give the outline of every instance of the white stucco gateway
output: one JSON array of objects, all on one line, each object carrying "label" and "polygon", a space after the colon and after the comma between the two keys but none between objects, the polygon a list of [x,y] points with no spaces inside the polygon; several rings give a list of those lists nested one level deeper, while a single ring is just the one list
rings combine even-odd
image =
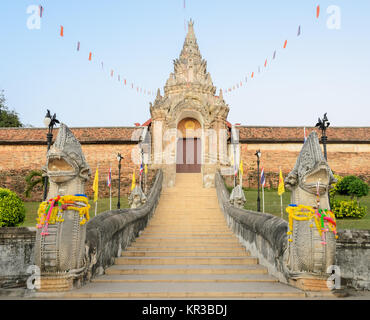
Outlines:
[{"label": "white stucco gateway", "polygon": [[151,120],[150,132],[152,137],[151,148],[151,163],[154,168],[162,168],[164,173],[164,185],[170,187],[175,184],[176,172],[202,172],[204,187],[212,187],[214,183],[214,175],[217,169],[228,164],[227,149],[227,141],[230,131],[230,125],[226,119],[230,109],[223,99],[222,90],[216,96],[216,88],[213,84],[211,77],[207,70],[207,63],[201,56],[194,31],[194,24],[191,20],[188,24],[188,32],[179,58],[174,61],[174,71],[169,77],[164,88],[164,96],[162,96],[159,89],[154,104],[150,104]]}]

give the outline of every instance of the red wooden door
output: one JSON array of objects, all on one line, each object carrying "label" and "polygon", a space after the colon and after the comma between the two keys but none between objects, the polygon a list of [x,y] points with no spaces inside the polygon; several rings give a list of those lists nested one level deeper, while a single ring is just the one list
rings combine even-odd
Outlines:
[{"label": "red wooden door", "polygon": [[177,155],[176,172],[181,173],[201,173],[201,143],[199,138],[189,138],[187,139],[179,139],[177,146]]}]

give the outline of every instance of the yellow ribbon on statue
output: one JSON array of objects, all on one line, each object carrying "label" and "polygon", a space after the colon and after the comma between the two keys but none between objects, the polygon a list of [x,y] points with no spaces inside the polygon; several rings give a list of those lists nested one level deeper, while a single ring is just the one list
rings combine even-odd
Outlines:
[{"label": "yellow ribbon on statue", "polygon": [[[63,211],[68,210],[73,210],[78,212],[81,220],[79,225],[84,225],[90,218],[89,213],[90,205],[87,198],[83,196],[78,196],[69,195],[60,197],[58,201],[59,206],[55,206],[52,210],[49,217],[48,224],[54,224],[57,222],[63,222],[64,220],[59,213],[63,213]],[[48,214],[48,208],[51,202],[45,201],[40,204],[38,211],[37,226],[39,228],[45,224]],[[60,207],[67,204],[72,204],[65,209]],[[82,203],[86,205],[81,207],[75,206],[79,204],[78,203]],[[55,198],[49,200],[55,200],[55,201],[59,198]]]},{"label": "yellow ribbon on statue", "polygon": [[[290,236],[288,240],[290,242],[294,241],[291,238],[293,227],[293,220],[302,221],[310,221],[313,217],[315,224],[320,236],[322,236],[323,231],[320,224],[320,219],[316,212],[316,210],[310,206],[300,205],[297,206],[290,206],[286,208],[286,211],[289,215],[289,230],[286,234]],[[336,234],[336,226],[329,221],[328,227],[332,232]],[[330,211],[326,211],[326,215],[328,215],[336,224],[335,214]],[[319,213],[322,215],[324,212]],[[337,234],[336,237],[337,239]]]}]

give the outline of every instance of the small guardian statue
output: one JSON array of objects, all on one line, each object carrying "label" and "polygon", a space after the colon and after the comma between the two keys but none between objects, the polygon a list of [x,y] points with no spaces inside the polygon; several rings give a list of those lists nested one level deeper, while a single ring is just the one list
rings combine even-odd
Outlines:
[{"label": "small guardian statue", "polygon": [[135,186],[128,198],[128,201],[131,209],[134,209],[139,207],[143,205],[147,200],[147,198],[140,186]]},{"label": "small guardian statue", "polygon": [[238,208],[243,209],[246,202],[246,199],[242,188],[241,185],[237,185],[232,191],[230,197],[229,202],[234,206]]}]

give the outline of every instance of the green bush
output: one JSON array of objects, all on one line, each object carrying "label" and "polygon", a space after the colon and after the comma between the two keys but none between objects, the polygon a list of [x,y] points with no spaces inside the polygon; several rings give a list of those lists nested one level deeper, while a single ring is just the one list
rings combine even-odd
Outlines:
[{"label": "green bush", "polygon": [[25,216],[25,207],[23,201],[18,197],[16,193],[13,192],[8,189],[0,188],[0,227],[16,227],[23,223]]},{"label": "green bush", "polygon": [[349,185],[349,193],[352,197],[355,196],[358,198],[365,196],[368,194],[369,190],[367,183],[359,179],[355,180]]},{"label": "green bush", "polygon": [[338,182],[336,186],[337,192],[337,193],[343,195],[347,195],[352,197],[352,200],[355,196],[359,198],[368,194],[368,185],[358,177],[352,175],[344,177],[340,182]]},{"label": "green bush", "polygon": [[332,187],[329,191],[329,195],[331,199],[333,199],[335,195],[339,193],[338,186],[339,185],[340,187],[340,183],[343,178],[344,177],[342,177],[338,175],[334,174],[334,178],[338,181],[337,182],[332,184]]},{"label": "green bush", "polygon": [[353,200],[333,200],[331,204],[331,209],[334,214],[335,214],[336,218],[355,218],[360,219],[364,217],[366,215],[367,211],[367,207],[359,205],[357,201]]}]

